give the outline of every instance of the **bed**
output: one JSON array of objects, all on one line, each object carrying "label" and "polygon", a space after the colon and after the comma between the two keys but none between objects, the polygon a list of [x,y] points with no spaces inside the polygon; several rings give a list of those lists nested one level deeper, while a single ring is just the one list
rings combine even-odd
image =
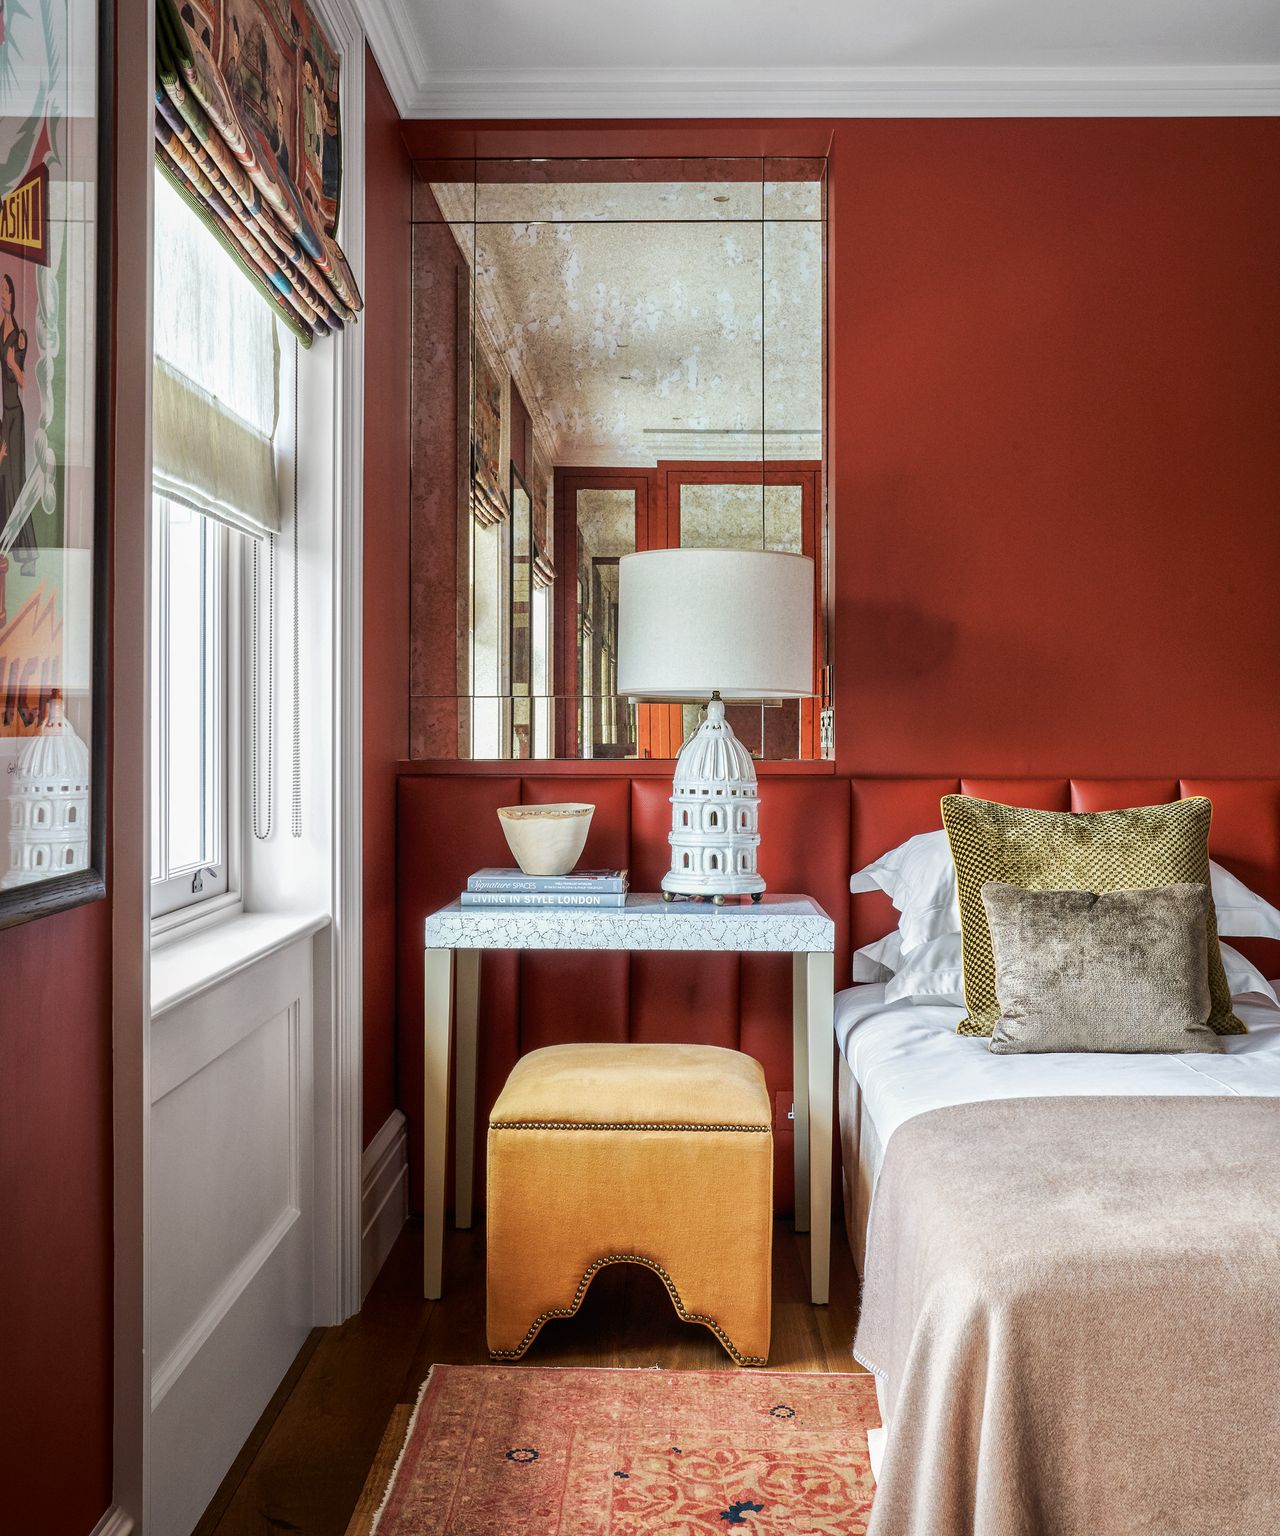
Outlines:
[{"label": "bed", "polygon": [[1185,1095],[1280,1096],[1280,1011],[1243,1001],[1236,1006],[1250,1033],[1225,1039],[1222,1056],[992,1056],[983,1042],[954,1033],[964,1008],[956,1004],[884,1003],[884,985],[866,984],[837,994],[834,1019],[839,1052],[839,1108],[846,1228],[858,1273],[863,1273],[871,1198],[889,1137],[913,1116],[954,1105],[988,1100],[1073,1095],[1181,1096]]},{"label": "bed", "polygon": [[[959,1001],[887,1001],[884,986],[858,985],[838,995],[835,1016],[846,1227],[864,1287],[856,1354],[876,1375],[884,1429],[872,1451],[879,1484],[868,1536],[1260,1536],[1280,1530],[1280,1011],[1243,1000],[1235,1006],[1249,1033],[1224,1039],[1222,1055],[992,1055],[983,1040],[957,1035]],[[1210,851],[1273,901],[1280,892],[1275,785],[1237,783],[1222,798]],[[936,822],[936,782],[886,781],[855,789],[854,869]],[[1070,809],[1157,802],[1145,784],[1067,786]],[[961,787],[1012,803],[1064,808],[1061,783],[974,785]],[[856,945],[882,937],[894,921],[886,898],[854,897],[851,928]],[[1238,941],[1268,976],[1280,972],[1280,945]]]},{"label": "bed", "polygon": [[863,985],[836,999],[846,1223],[865,1292],[855,1353],[876,1375],[884,1429],[871,1443],[879,1485],[869,1536],[1231,1536],[1263,1536],[1280,1529],[1280,1013],[1238,1004],[1250,1034],[1230,1039],[1222,1056],[992,1056],[981,1041],[955,1035],[960,1007],[883,1001],[884,987]]}]

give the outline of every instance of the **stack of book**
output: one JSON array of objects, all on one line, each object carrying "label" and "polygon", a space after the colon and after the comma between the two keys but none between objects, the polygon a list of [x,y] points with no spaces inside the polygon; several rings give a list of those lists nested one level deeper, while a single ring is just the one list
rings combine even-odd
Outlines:
[{"label": "stack of book", "polygon": [[527,875],[518,869],[485,868],[469,877],[466,890],[461,894],[461,904],[466,907],[542,906],[620,908],[625,905],[628,886],[627,870],[578,870],[564,876],[545,876]]}]

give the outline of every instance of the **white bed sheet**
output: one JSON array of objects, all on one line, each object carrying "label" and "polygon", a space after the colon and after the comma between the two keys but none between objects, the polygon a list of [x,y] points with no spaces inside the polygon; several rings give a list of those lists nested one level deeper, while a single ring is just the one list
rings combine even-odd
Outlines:
[{"label": "white bed sheet", "polygon": [[1142,1055],[1079,1053],[995,1055],[983,1040],[954,1033],[964,1011],[957,1005],[884,1001],[884,984],[863,984],[836,994],[834,1020],[839,1047],[861,1091],[863,1113],[871,1118],[881,1150],[897,1128],[915,1115],[957,1104],[1004,1098],[1085,1095],[1155,1096],[1240,1095],[1280,1096],[1280,1011],[1238,1000],[1234,1006],[1249,1034],[1223,1037],[1224,1054]]},{"label": "white bed sheet", "polygon": [[[915,1115],[954,1105],[990,1099],[1082,1095],[1280,1096],[1280,1011],[1236,999],[1232,1006],[1249,1031],[1247,1035],[1223,1037],[1223,1054],[1147,1055],[1068,1053],[994,1055],[983,1040],[954,1033],[964,1011],[959,1005],[884,1001],[884,983],[857,985],[835,996],[834,1030],[843,1058],[856,1083],[861,1103],[850,1126],[845,1126],[842,1088],[842,1135],[849,1130],[843,1177],[852,1180],[850,1246],[859,1275],[863,1274],[870,1210],[888,1142],[894,1131]],[[887,1428],[881,1428],[871,1443],[873,1477],[878,1479]],[[883,1423],[887,1426],[883,1384],[877,1376],[876,1387]]]}]

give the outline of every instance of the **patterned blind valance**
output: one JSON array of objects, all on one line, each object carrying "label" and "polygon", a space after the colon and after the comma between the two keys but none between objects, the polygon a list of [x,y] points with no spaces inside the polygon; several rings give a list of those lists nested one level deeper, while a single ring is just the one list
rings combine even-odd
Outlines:
[{"label": "patterned blind valance", "polygon": [[353,319],[363,304],[345,258],[334,237],[338,219],[341,173],[338,52],[305,0],[156,0],[156,151],[158,162],[271,300],[282,320],[306,344]]}]

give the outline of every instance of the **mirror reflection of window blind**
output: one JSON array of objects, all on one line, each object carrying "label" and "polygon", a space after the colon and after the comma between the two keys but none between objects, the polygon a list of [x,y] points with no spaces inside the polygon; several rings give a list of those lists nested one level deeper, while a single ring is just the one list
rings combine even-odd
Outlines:
[{"label": "mirror reflection of window blind", "polygon": [[153,401],[153,481],[157,493],[257,538],[280,531],[281,517],[273,444],[279,405],[279,347],[274,316],[235,263],[163,175],[155,177],[155,293]]}]

